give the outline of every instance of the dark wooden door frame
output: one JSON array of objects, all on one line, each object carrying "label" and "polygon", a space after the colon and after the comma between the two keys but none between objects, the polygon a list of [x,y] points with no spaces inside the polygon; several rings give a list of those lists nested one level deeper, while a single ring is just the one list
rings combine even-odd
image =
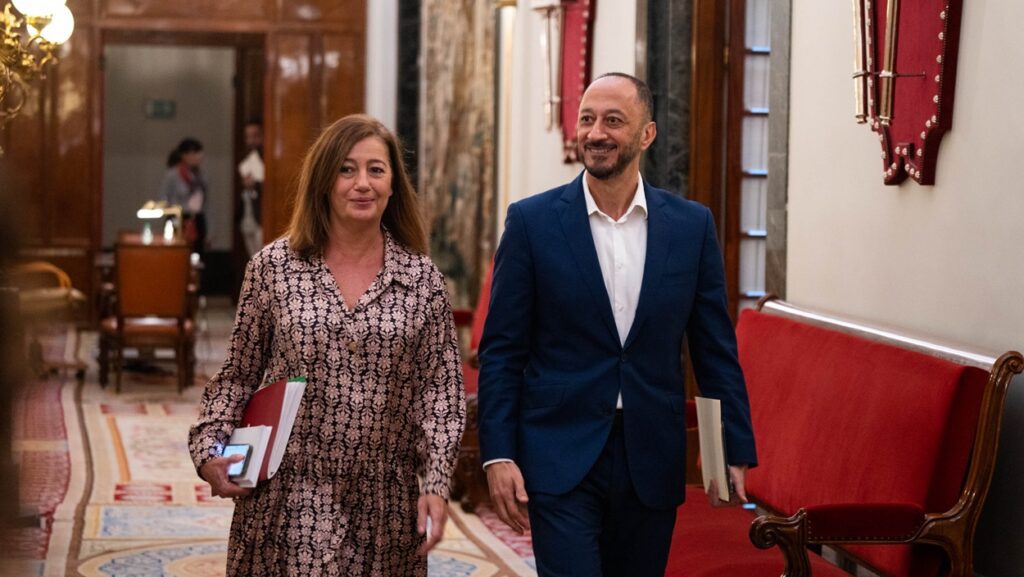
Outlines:
[{"label": "dark wooden door frame", "polygon": [[722,176],[724,152],[724,98],[723,89],[725,77],[726,4],[718,0],[694,0],[693,15],[693,77],[691,99],[691,160],[689,186],[689,198],[709,207],[715,215],[720,231],[724,204],[723,181]]},{"label": "dark wooden door frame", "polygon": [[693,78],[692,93],[690,198],[708,206],[714,215],[725,266],[729,310],[735,321],[739,299],[740,216],[743,172],[742,161],[742,138],[744,107],[745,0],[694,0],[693,27]]}]

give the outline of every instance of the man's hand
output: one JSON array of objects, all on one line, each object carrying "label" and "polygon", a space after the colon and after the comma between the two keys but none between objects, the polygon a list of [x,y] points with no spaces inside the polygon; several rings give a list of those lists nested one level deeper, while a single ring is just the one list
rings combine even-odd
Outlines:
[{"label": "man's hand", "polygon": [[447,501],[438,495],[421,495],[417,503],[417,530],[420,535],[425,535],[426,539],[422,545],[417,549],[417,554],[424,556],[442,539],[447,518]]},{"label": "man's hand", "polygon": [[199,475],[210,485],[212,495],[216,497],[232,498],[248,496],[252,492],[252,488],[243,488],[230,480],[228,474],[228,469],[231,464],[242,461],[245,456],[237,454],[227,457],[217,457],[204,464],[199,470]]},{"label": "man's hand", "polygon": [[486,470],[489,492],[499,518],[520,535],[530,530],[529,520],[526,508],[528,499],[523,478],[518,466],[512,462],[497,462],[487,466]]},{"label": "man's hand", "polygon": [[717,484],[713,479],[709,484],[707,494],[710,504],[714,507],[720,507],[733,506],[749,502],[745,490],[745,474],[748,468],[747,464],[737,466],[729,465],[728,470],[732,486],[728,501],[722,501],[718,496]]}]

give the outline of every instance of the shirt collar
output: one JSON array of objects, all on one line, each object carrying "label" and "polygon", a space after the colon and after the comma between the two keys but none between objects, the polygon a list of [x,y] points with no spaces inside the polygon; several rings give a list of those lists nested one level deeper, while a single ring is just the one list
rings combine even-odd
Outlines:
[{"label": "shirt collar", "polygon": [[[648,211],[642,176],[638,173],[637,187],[630,205],[625,212],[623,216],[624,218],[629,215],[635,210],[639,208],[644,218],[647,219]],[[588,216],[598,213],[607,216],[598,207],[590,191],[585,173],[582,179],[583,188]]]},{"label": "shirt collar", "polygon": [[[388,286],[394,281],[411,288],[415,283],[416,278],[421,274],[422,262],[418,255],[412,252],[399,242],[386,227],[382,227],[384,238],[384,258],[381,276],[382,286]],[[326,267],[324,255],[322,251],[317,255],[306,261],[312,264]]]}]

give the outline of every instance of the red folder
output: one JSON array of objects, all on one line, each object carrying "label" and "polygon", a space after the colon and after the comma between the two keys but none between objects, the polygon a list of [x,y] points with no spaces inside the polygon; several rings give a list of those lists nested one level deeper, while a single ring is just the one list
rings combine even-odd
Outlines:
[{"label": "red folder", "polygon": [[285,430],[285,435],[289,435],[295,417],[294,408],[290,417],[284,409],[285,405],[285,400],[289,382],[303,381],[305,379],[285,378],[261,388],[254,393],[246,408],[239,426],[244,427],[264,425],[271,427],[271,431],[260,469],[258,480],[265,480],[269,478],[268,471],[276,439],[280,431]]}]

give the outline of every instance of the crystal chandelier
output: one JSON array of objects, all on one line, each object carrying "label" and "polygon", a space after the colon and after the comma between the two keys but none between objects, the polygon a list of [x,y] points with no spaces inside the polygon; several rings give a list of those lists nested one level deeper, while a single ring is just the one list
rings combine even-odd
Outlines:
[{"label": "crystal chandelier", "polygon": [[18,114],[25,102],[27,85],[37,79],[44,77],[46,68],[56,62],[55,49],[70,38],[74,25],[74,19],[70,10],[65,4],[66,0],[14,0],[5,3],[0,19],[2,30],[2,43],[0,47],[0,129]]}]

